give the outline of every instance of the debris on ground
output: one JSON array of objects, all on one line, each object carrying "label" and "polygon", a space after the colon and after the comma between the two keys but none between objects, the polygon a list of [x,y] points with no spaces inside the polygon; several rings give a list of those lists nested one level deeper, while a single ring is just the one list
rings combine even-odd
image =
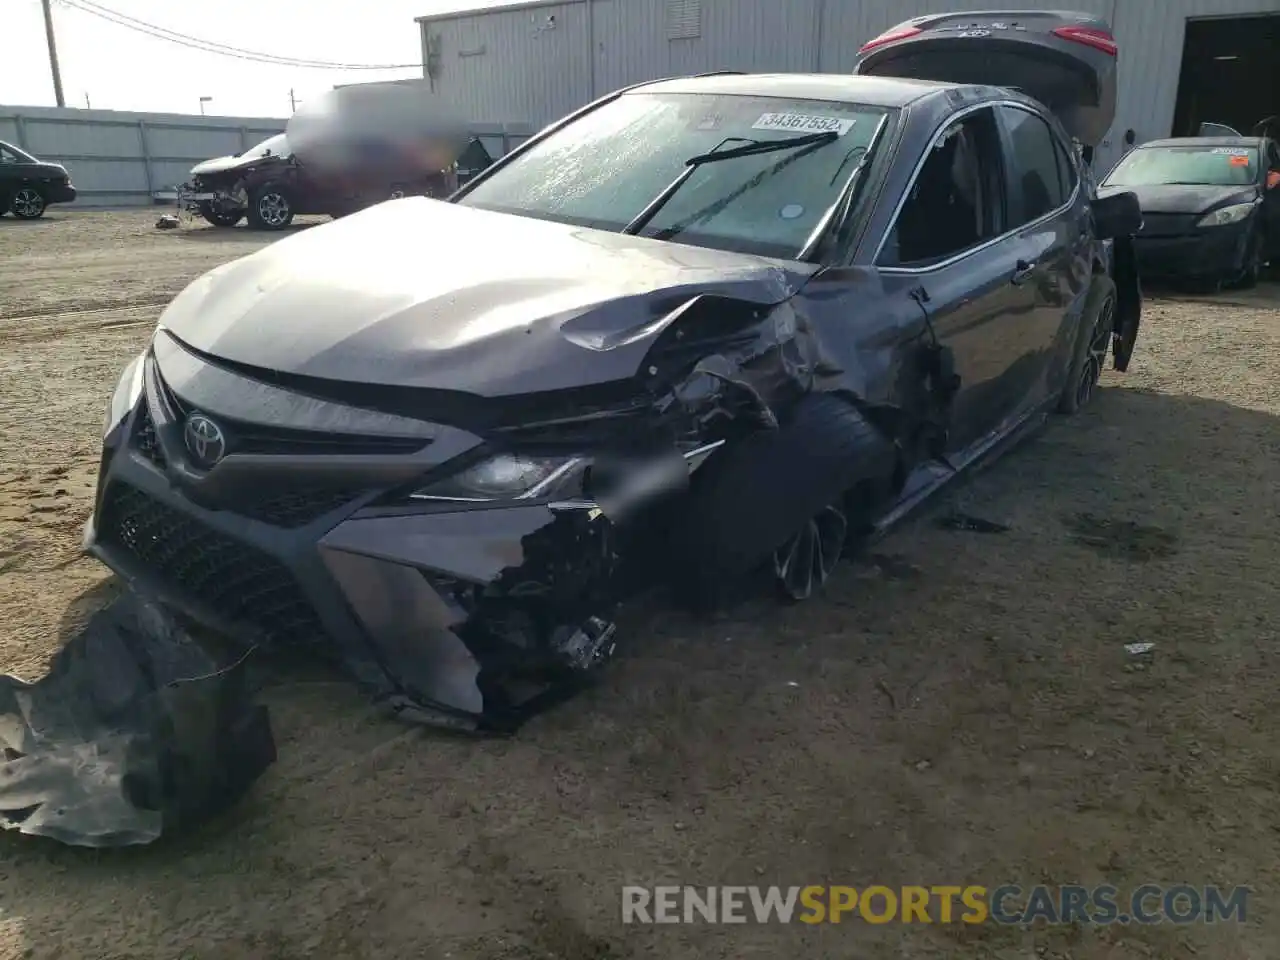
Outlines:
[{"label": "debris on ground", "polygon": [[1134,656],[1138,656],[1149,653],[1154,649],[1154,643],[1148,642],[1136,642],[1123,645],[1127,653]]},{"label": "debris on ground", "polygon": [[177,229],[180,225],[180,219],[175,215],[168,214],[160,216],[155,225],[157,229]]},{"label": "debris on ground", "polygon": [[246,655],[228,665],[222,664],[168,613],[136,593],[126,592],[93,616],[54,658],[48,674],[31,684],[11,676],[0,676],[0,826],[26,834],[43,836],[76,846],[112,847],[150,843],[163,835],[192,828],[233,804],[277,757],[266,708],[252,703],[245,673]]},{"label": "debris on ground", "polygon": [[936,523],[938,528],[962,532],[972,532],[988,534],[1006,533],[1011,529],[1009,525],[961,512],[951,512],[939,518]]}]

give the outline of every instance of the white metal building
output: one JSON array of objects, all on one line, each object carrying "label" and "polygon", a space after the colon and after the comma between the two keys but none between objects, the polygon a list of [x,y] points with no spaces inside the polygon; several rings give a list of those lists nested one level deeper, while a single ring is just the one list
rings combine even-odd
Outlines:
[{"label": "white metal building", "polygon": [[[563,0],[498,0],[499,6],[432,14],[419,18],[425,77],[435,95],[476,122],[545,124],[611,90],[647,79],[716,70],[849,72],[861,43],[913,15],[997,6],[974,0]],[[1117,115],[1110,137],[1097,152],[1103,169],[1121,154],[1124,132],[1133,128],[1138,142],[1175,133],[1191,133],[1202,119],[1247,126],[1280,111],[1280,0],[1015,0],[999,6],[1075,10],[1105,17],[1111,22],[1121,50]]]}]

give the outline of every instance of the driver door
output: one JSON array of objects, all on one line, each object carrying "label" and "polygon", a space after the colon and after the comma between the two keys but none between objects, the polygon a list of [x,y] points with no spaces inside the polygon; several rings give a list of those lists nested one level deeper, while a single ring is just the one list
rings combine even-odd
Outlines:
[{"label": "driver door", "polygon": [[[941,345],[950,349],[960,382],[950,410],[946,447],[949,454],[959,454],[981,442],[1014,413],[1020,399],[1009,392],[1009,372],[1025,354],[1023,328],[1035,324],[1037,272],[1043,268],[1034,261],[1031,244],[1008,231],[1009,200],[1001,129],[993,107],[988,106],[960,114],[938,134],[904,199],[876,259],[887,290],[902,298],[909,310],[912,290],[925,289],[930,327]],[[922,345],[930,336],[927,330],[921,333]]]}]

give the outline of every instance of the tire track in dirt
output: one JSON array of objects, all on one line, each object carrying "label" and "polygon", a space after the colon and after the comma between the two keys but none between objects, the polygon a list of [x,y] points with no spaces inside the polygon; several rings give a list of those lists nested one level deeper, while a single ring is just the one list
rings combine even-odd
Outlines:
[{"label": "tire track in dirt", "polygon": [[168,304],[170,297],[157,297],[100,307],[62,312],[50,312],[10,318],[0,317],[0,341],[11,344],[54,340],[83,336],[94,330],[109,330],[155,324],[160,312],[154,308]]}]

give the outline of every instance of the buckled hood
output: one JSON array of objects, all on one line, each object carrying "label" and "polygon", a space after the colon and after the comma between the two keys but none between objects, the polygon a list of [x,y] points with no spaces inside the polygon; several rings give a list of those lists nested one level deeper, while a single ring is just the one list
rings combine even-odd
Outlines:
[{"label": "buckled hood", "polygon": [[238,364],[294,375],[360,383],[431,388],[495,397],[595,385],[632,377],[676,309],[699,294],[716,294],[763,306],[789,299],[816,270],[814,266],[612,233],[414,197],[386,202],[330,224],[307,229],[209,273],[191,284],[166,310],[160,323],[181,341],[203,353]]}]

